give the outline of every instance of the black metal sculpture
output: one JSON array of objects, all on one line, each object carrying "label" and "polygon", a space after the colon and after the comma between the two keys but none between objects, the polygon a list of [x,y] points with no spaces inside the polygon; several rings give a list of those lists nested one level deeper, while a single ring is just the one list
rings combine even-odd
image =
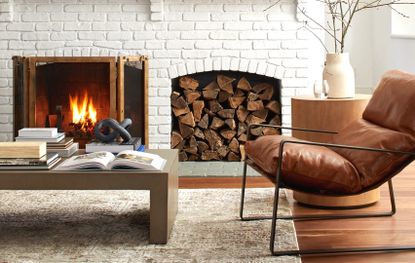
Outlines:
[{"label": "black metal sculpture", "polygon": [[132,138],[130,134],[127,130],[130,125],[132,124],[132,120],[128,118],[125,119],[120,123],[114,119],[110,118],[102,120],[98,123],[97,123],[94,129],[94,132],[96,139],[100,141],[105,143],[114,141],[119,135],[123,139],[123,143],[128,141]]}]

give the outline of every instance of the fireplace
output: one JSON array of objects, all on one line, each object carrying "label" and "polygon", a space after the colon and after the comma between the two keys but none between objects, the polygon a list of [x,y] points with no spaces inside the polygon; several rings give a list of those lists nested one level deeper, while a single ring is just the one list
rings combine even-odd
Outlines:
[{"label": "fireplace", "polygon": [[[179,157],[181,161],[205,161],[218,160],[237,161],[241,160],[243,144],[247,141],[246,131],[249,124],[267,123],[281,125],[281,80],[257,74],[234,71],[209,71],[181,76],[172,80],[172,93],[171,97],[172,119],[171,147],[180,150]],[[251,130],[253,136],[267,135],[280,133],[278,129],[258,127]]]},{"label": "fireplace", "polygon": [[127,117],[133,119],[133,124],[129,130],[133,136],[142,137],[142,141],[146,144],[148,143],[147,128],[147,58],[142,56],[122,57],[14,57],[14,137],[21,127],[56,127],[67,135],[72,137],[81,144],[94,138],[93,129],[96,122],[106,118],[121,120]]}]

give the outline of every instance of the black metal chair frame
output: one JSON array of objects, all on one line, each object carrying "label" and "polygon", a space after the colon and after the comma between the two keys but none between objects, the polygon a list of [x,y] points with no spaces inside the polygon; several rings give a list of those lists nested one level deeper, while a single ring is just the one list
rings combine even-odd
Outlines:
[{"label": "black metal chair frame", "polygon": [[[396,212],[396,207],[393,186],[391,178],[387,181],[389,190],[391,210],[383,212],[377,212],[354,214],[339,214],[335,215],[331,214],[315,215],[281,216],[277,216],[279,201],[279,192],[281,188],[292,189],[281,182],[282,160],[284,146],[290,143],[295,144],[299,144],[323,146],[331,148],[344,148],[352,150],[359,150],[375,152],[379,152],[397,154],[403,154],[413,156],[411,161],[415,159],[415,153],[383,149],[335,144],[304,141],[288,140],[282,140],[280,144],[279,153],[278,164],[276,176],[272,216],[244,216],[244,203],[246,186],[247,158],[245,158],[243,172],[242,188],[240,210],[240,217],[242,221],[263,220],[272,219],[271,230],[271,234],[269,247],[273,256],[313,255],[357,253],[372,252],[391,252],[415,250],[415,246],[393,246],[371,247],[351,247],[336,249],[329,249],[325,248],[319,249],[275,250],[276,228],[276,223],[278,219],[283,220],[319,220],[342,219],[393,216]],[[272,127],[280,130],[285,129],[309,132],[328,133],[335,134],[336,132],[280,126],[267,124],[252,124],[248,126],[247,133],[248,141],[251,137],[251,129],[254,127]],[[385,182],[382,182],[381,184],[368,188],[365,192],[378,187]],[[400,173],[398,170],[395,174]]]}]

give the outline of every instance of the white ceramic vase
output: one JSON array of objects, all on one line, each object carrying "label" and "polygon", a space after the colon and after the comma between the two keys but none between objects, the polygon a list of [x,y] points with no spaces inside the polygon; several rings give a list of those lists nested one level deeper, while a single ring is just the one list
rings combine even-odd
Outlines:
[{"label": "white ceramic vase", "polygon": [[346,98],[355,96],[355,80],[354,71],[350,63],[349,53],[342,53],[336,54],[332,53],[328,53],[326,56],[326,61],[325,66],[323,72],[323,80],[327,80],[329,87],[328,98]]}]

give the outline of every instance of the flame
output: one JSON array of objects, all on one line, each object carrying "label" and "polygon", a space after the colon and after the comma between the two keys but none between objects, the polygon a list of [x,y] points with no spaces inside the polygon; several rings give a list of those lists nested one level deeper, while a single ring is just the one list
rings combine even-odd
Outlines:
[{"label": "flame", "polygon": [[82,100],[83,101],[81,101],[80,97],[78,102],[78,96],[72,97],[70,94],[69,96],[71,112],[72,112],[72,123],[77,124],[86,125],[90,125],[90,124],[94,125],[97,121],[97,112],[93,104],[93,102],[92,98],[88,98],[88,95],[86,91]]}]

